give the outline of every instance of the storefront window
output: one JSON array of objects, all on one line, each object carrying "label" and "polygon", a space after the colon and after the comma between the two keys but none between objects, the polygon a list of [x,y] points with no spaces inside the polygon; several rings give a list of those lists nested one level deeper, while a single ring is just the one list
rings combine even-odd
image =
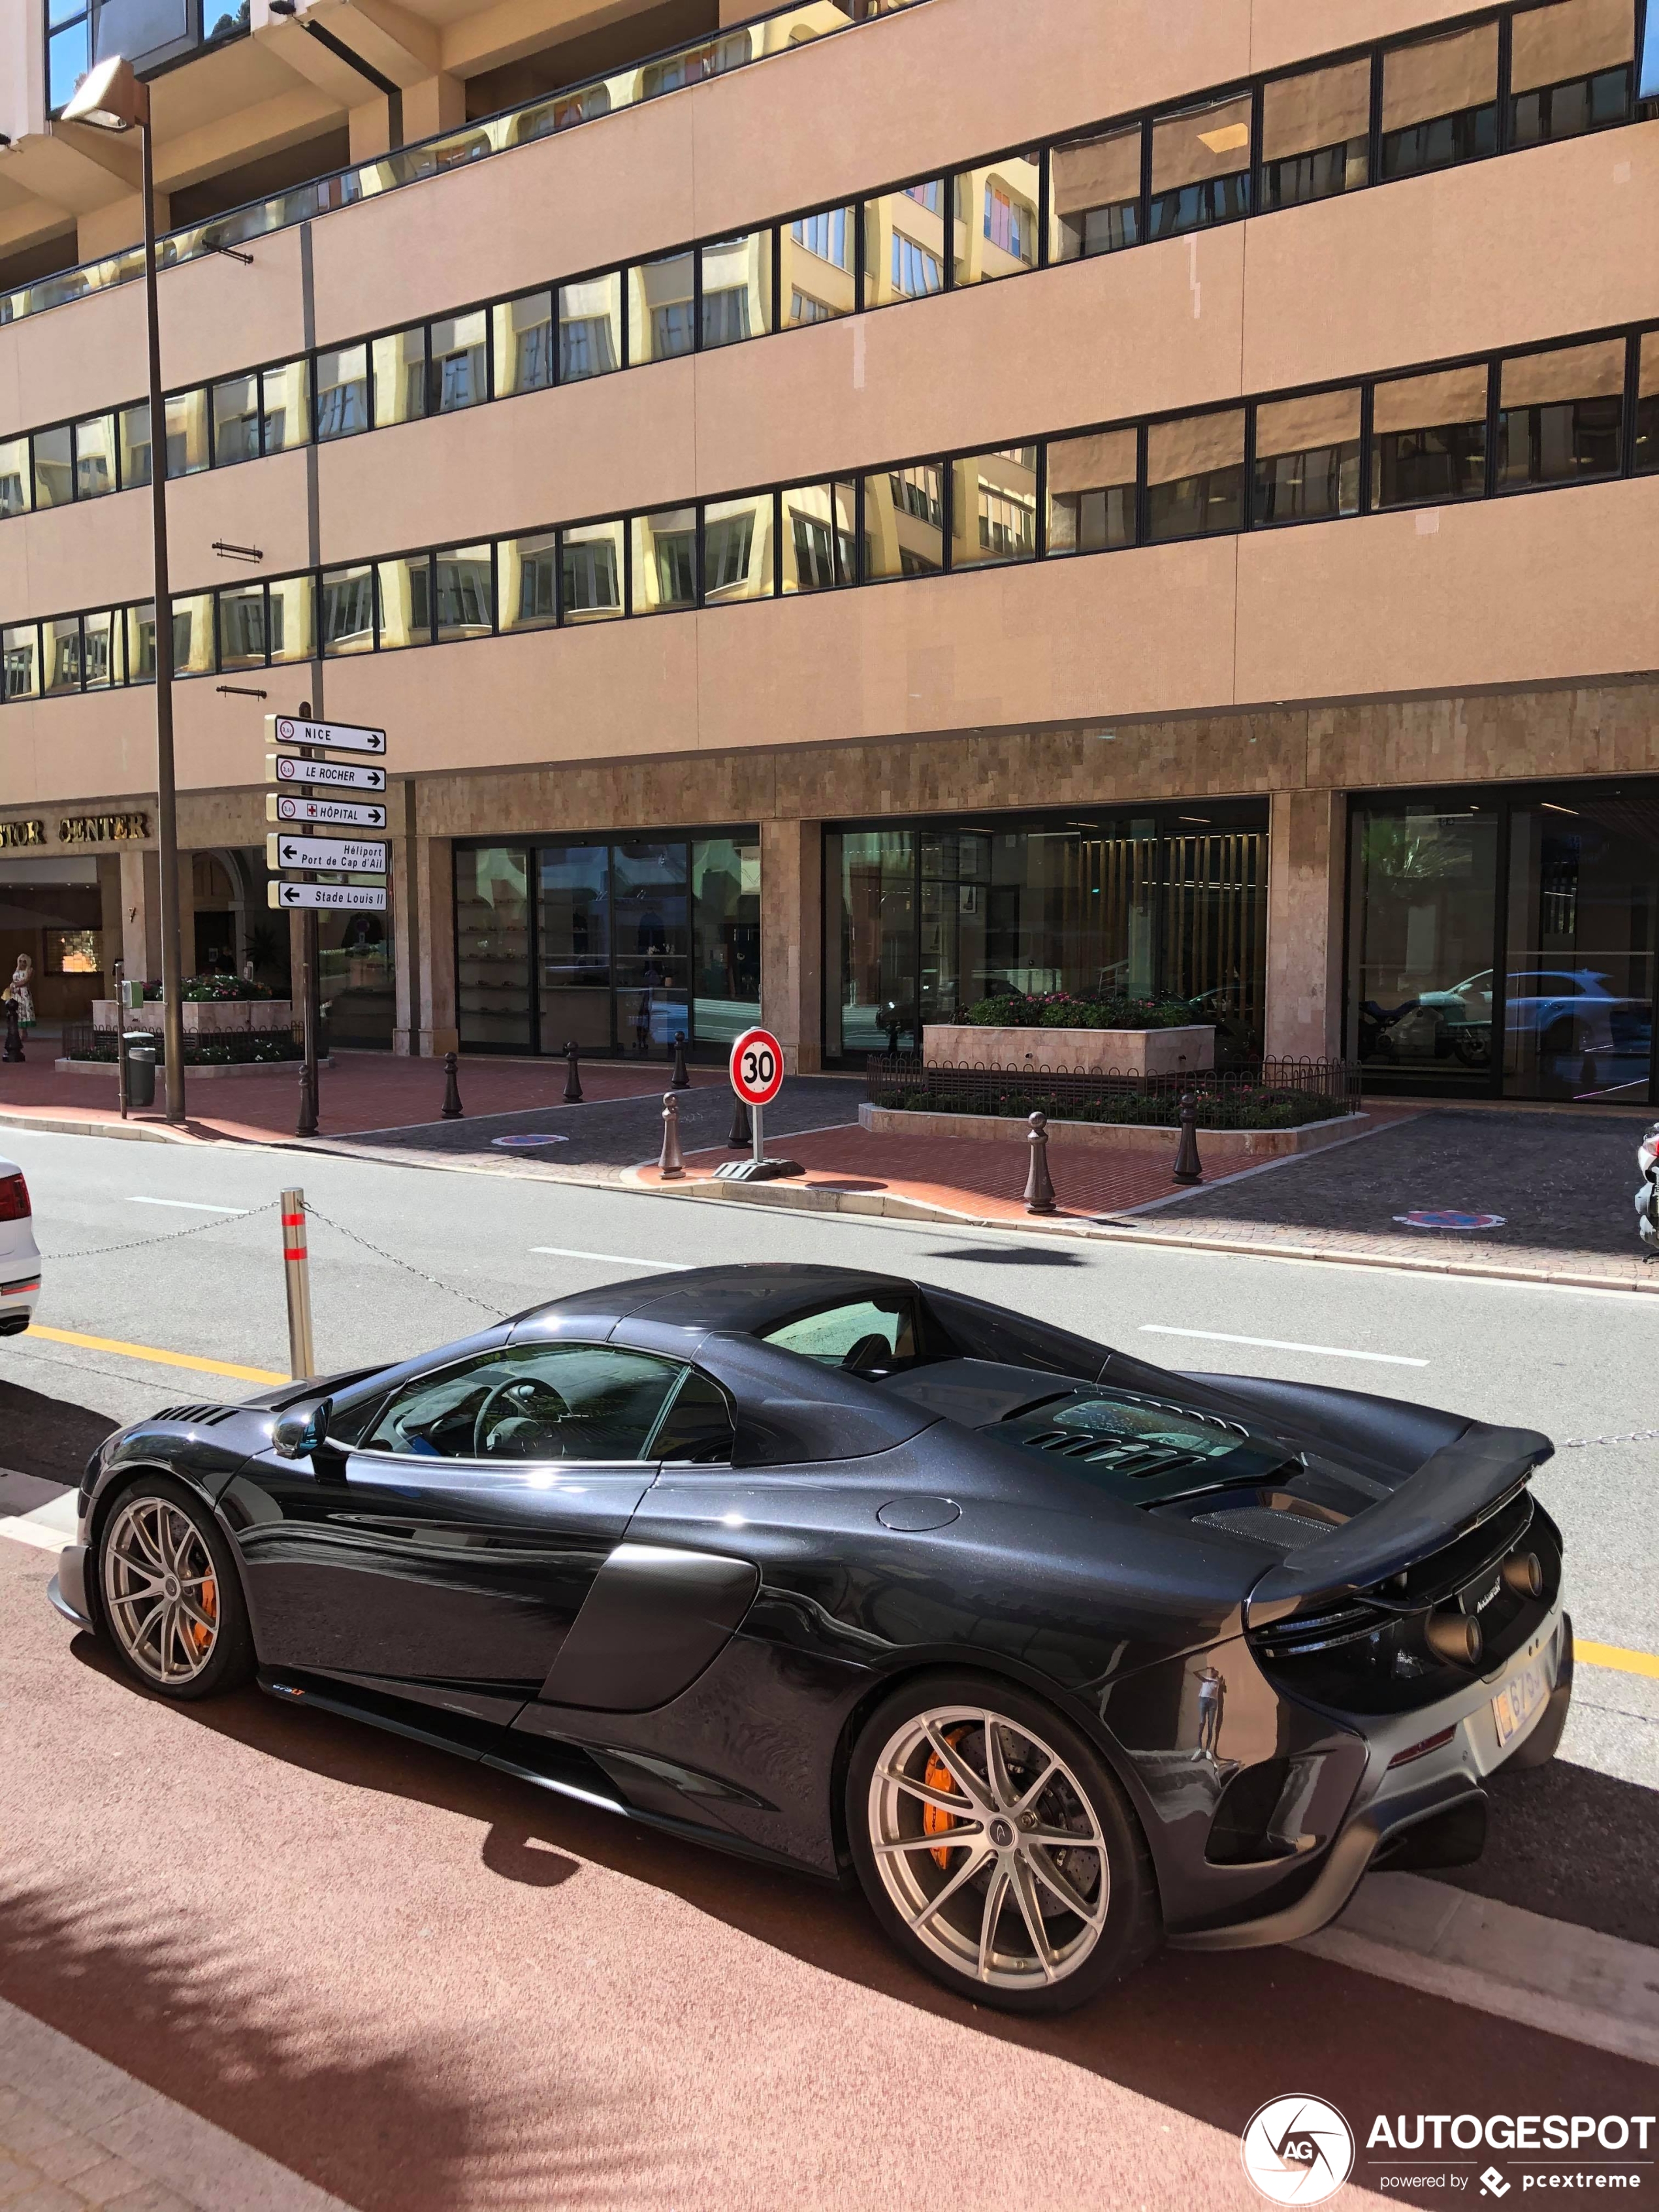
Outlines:
[{"label": "storefront window", "polygon": [[540,1011],[543,1050],[556,1053],[573,1041],[584,1051],[609,1052],[611,1043],[609,849],[606,846],[571,844],[542,849],[540,855]]},{"label": "storefront window", "polygon": [[[360,1048],[390,1049],[396,1020],[396,990],[390,908],[386,912],[319,915],[319,991],[326,1012],[329,1044]],[[373,878],[344,878],[368,884]]]},{"label": "storefront window", "polygon": [[684,845],[641,842],[612,848],[612,919],[617,1006],[617,1042],[622,1049],[641,1058],[672,1045],[678,1032],[689,1032],[688,990],[689,945],[687,850]]},{"label": "storefront window", "polygon": [[455,857],[458,1024],[463,1048],[528,1051],[531,1048],[529,855],[521,849],[498,847],[457,851]]},{"label": "storefront window", "polygon": [[726,838],[692,842],[690,854],[695,1036],[704,1045],[728,1045],[760,1019],[760,857],[758,845]]}]

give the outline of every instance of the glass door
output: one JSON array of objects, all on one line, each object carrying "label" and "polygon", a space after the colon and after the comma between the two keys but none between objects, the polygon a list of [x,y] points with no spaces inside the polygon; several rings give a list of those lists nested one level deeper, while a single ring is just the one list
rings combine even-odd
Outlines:
[{"label": "glass door", "polygon": [[1486,1095],[1492,1091],[1499,814],[1495,805],[1479,807],[1450,799],[1355,808],[1352,827],[1349,1053],[1364,1066],[1368,1088]]},{"label": "glass door", "polygon": [[528,1052],[533,1049],[531,959],[530,856],[526,849],[504,846],[458,850],[455,855],[455,899],[458,1026],[462,1048]]},{"label": "glass door", "polygon": [[659,1055],[681,1031],[690,1035],[689,1001],[690,935],[686,844],[678,842],[617,844],[611,847],[613,954],[616,994],[616,1032],[618,1047],[630,1056]]},{"label": "glass door", "polygon": [[609,848],[605,843],[543,847],[539,852],[539,1000],[541,1048],[558,1054],[573,1041],[585,1052],[609,1053],[614,1046],[611,980],[611,939]]}]

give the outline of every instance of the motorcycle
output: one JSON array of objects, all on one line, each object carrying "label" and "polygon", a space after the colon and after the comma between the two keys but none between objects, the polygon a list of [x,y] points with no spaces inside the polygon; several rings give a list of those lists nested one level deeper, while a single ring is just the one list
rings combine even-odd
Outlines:
[{"label": "motorcycle", "polygon": [[1633,1200],[1639,1236],[1650,1256],[1659,1255],[1659,1122],[1652,1127],[1638,1146],[1638,1164],[1644,1180]]}]

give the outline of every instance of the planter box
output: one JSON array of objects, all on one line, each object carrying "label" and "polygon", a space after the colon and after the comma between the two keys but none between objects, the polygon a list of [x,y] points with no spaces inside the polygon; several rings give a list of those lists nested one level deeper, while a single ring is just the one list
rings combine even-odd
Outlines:
[{"label": "planter box", "polygon": [[[1217,1168],[1232,1171],[1243,1166],[1310,1152],[1368,1131],[1371,1118],[1364,1114],[1349,1114],[1287,1129],[1198,1130],[1200,1158],[1207,1173]],[[1030,1130],[1024,1118],[903,1110],[865,1103],[860,1108],[860,1125],[875,1133],[1024,1143]],[[1134,1155],[1167,1155],[1172,1162],[1180,1132],[1173,1127],[1086,1122],[1050,1119],[1047,1129],[1051,1144]]]},{"label": "planter box", "polygon": [[1037,1027],[981,1027],[956,1024],[923,1026],[923,1060],[926,1066],[963,1066],[1018,1071],[1026,1068],[1059,1073],[1115,1073],[1136,1077],[1171,1075],[1212,1069],[1215,1064],[1215,1028],[1210,1024],[1151,1030],[1105,1030]]},{"label": "planter box", "polygon": [[[185,1001],[182,1007],[183,1026],[186,1035],[218,1036],[289,1030],[295,1024],[292,1000]],[[140,1011],[125,1018],[130,1026],[160,1035],[164,1026],[164,1008],[161,1001],[146,1001]],[[113,1031],[121,1026],[118,1000],[99,1000],[93,1003],[93,1026],[97,1030]]]}]

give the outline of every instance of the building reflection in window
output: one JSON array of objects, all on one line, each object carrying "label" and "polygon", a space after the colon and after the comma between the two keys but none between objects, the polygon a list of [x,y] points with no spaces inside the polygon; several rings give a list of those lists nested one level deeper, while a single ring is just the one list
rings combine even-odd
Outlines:
[{"label": "building reflection in window", "polygon": [[617,370],[622,362],[621,275],[616,273],[558,287],[559,343],[558,380],[561,383],[578,381]]},{"label": "building reflection in window", "polygon": [[688,507],[662,510],[633,518],[630,612],[636,616],[662,613],[694,607],[697,602],[696,509]]},{"label": "building reflection in window", "polygon": [[1034,560],[1036,553],[1036,447],[1019,447],[961,458],[953,462],[951,566],[956,568]]},{"label": "building reflection in window", "polygon": [[842,205],[806,215],[783,227],[780,237],[780,292],[785,324],[797,325],[835,319],[854,312],[854,255],[858,216],[857,206]]},{"label": "building reflection in window", "polygon": [[865,580],[877,580],[940,571],[944,564],[944,471],[940,465],[924,461],[873,474],[865,479],[864,526]]},{"label": "building reflection in window", "polygon": [[1037,154],[1006,157],[991,165],[957,173],[953,179],[952,283],[958,286],[994,280],[1034,268],[1037,264],[1041,161]]},{"label": "building reflection in window", "polygon": [[708,503],[704,510],[704,599],[710,605],[770,597],[774,590],[773,498],[769,493],[743,499]]},{"label": "building reflection in window", "polygon": [[369,427],[368,348],[360,344],[322,352],[316,356],[316,436],[321,441],[365,432]]},{"label": "building reflection in window", "polygon": [[620,617],[623,614],[623,537],[625,524],[618,520],[578,526],[561,532],[562,621],[574,623]]},{"label": "building reflection in window", "polygon": [[493,634],[494,587],[490,544],[483,544],[441,550],[433,556],[437,640],[441,643],[464,641]]},{"label": "building reflection in window", "polygon": [[1349,1051],[1384,1084],[1403,1079],[1411,1086],[1482,1092],[1491,1089],[1498,811],[1453,799],[1443,809],[1431,801],[1355,809],[1351,827]]},{"label": "building reflection in window", "polygon": [[372,349],[374,418],[376,429],[422,417],[428,412],[426,330],[422,325],[374,339]]},{"label": "building reflection in window", "polygon": [[528,1051],[531,1048],[531,922],[528,890],[530,855],[520,848],[493,847],[481,849],[458,848],[454,854],[458,1022],[462,1048]]},{"label": "building reflection in window", "polygon": [[695,257],[690,250],[635,264],[628,272],[629,297],[629,360],[631,367],[690,353],[695,349]]},{"label": "building reflection in window", "polygon": [[768,229],[704,246],[701,250],[702,307],[701,344],[706,349],[725,346],[769,332],[772,327],[772,233]]},{"label": "building reflection in window", "polygon": [[556,594],[558,564],[557,532],[550,532],[514,540],[501,541],[497,549],[500,594],[500,624],[502,630],[551,627],[558,618]]},{"label": "building reflection in window", "polygon": [[495,392],[498,398],[545,388],[553,383],[555,376],[553,339],[553,292],[545,290],[523,295],[496,306],[493,310]]},{"label": "building reflection in window", "polygon": [[849,481],[788,486],[781,493],[782,539],[782,589],[786,593],[819,592],[857,582],[856,484]]},{"label": "building reflection in window", "polygon": [[[1659,330],[1641,336],[1638,362],[1637,415],[1634,466],[1638,475],[1659,471]],[[1659,40],[1659,27],[1656,27],[1655,38]]]}]

